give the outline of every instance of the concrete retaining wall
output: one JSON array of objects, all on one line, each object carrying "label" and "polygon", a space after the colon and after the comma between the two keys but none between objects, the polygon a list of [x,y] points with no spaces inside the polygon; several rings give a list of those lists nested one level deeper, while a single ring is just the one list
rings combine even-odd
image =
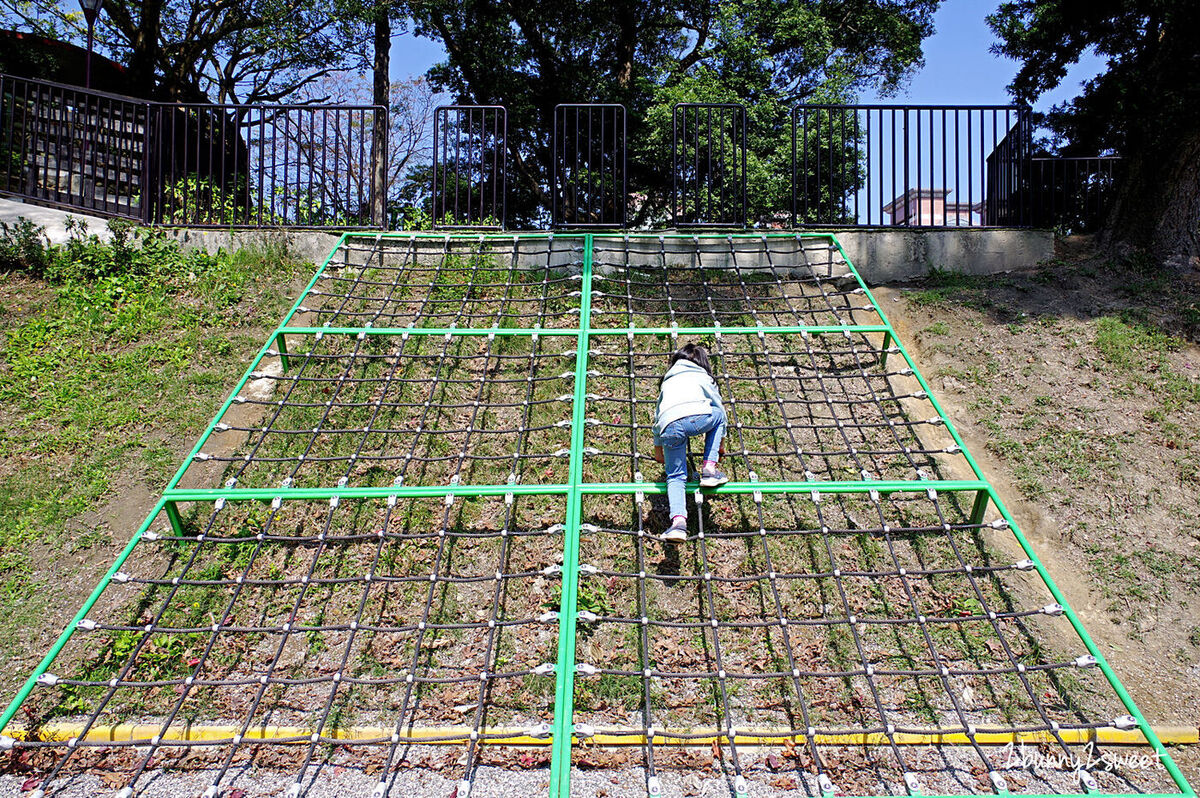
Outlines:
[{"label": "concrete retaining wall", "polygon": [[[865,230],[834,230],[848,257],[869,284],[882,284],[921,278],[935,268],[980,275],[1030,268],[1054,257],[1054,235],[1048,231],[995,228],[989,229],[906,230],[877,229]],[[218,247],[233,248],[283,242],[295,256],[317,263],[321,263],[338,238],[333,234],[303,231],[253,231],[241,232],[178,230],[171,233],[185,246],[202,248],[213,253]],[[521,259],[533,265],[542,265],[546,262],[543,242],[526,242],[529,254]],[[716,244],[704,259],[704,266],[719,267],[723,245]],[[632,247],[632,251],[650,255],[658,249],[657,242],[643,240]],[[741,268],[752,268],[764,264],[753,263],[744,255],[738,260]],[[555,253],[571,261],[567,253]]]},{"label": "concrete retaining wall", "polygon": [[914,279],[925,275],[934,268],[981,275],[1029,268],[1054,257],[1054,234],[1048,231],[997,228],[993,229],[899,230],[833,230],[850,260],[868,283],[877,284]]},{"label": "concrete retaining wall", "polygon": [[[1054,257],[1054,235],[1048,231],[997,229],[897,230],[884,229],[827,231],[835,234],[852,263],[869,284],[882,284],[921,278],[935,268],[980,275],[1030,268]],[[201,248],[213,253],[218,247],[233,248],[283,242],[294,256],[320,264],[338,238],[333,234],[303,231],[248,231],[244,232],[177,230],[171,232],[184,246]],[[544,243],[529,242],[527,246],[531,251],[526,259],[537,265],[545,264]],[[704,266],[719,267],[720,246],[715,246],[713,254],[705,258]],[[657,250],[657,243],[642,241],[633,250]],[[743,269],[766,264],[751,263],[744,255],[738,262]],[[566,253],[557,253],[570,260]]]},{"label": "concrete retaining wall", "polygon": [[290,255],[300,260],[320,265],[338,241],[339,234],[310,231],[293,231],[270,229],[240,231],[204,230],[169,228],[167,234],[179,241],[181,246],[188,249],[200,249],[214,255],[218,249],[233,250],[242,248],[261,249],[271,246],[284,246]]},{"label": "concrete retaining wall", "polygon": [[[847,229],[827,231],[836,234],[851,261],[869,284],[889,283],[922,277],[934,268],[983,275],[1032,267],[1054,256],[1054,235],[1047,231],[991,228],[987,229]],[[337,234],[309,231],[264,230],[238,231],[172,229],[167,232],[186,247],[215,252],[218,248],[235,249],[242,247],[285,246],[294,257],[320,264],[335,244]],[[0,220],[11,222],[23,215],[46,227],[49,239],[57,244],[66,239],[65,224],[66,212],[0,198]],[[547,261],[545,242],[526,242],[519,248],[520,260],[540,265]],[[719,267],[729,245],[718,243],[705,246],[704,266]],[[578,261],[578,254],[556,245],[550,260],[561,266]],[[658,249],[657,240],[639,242],[632,250],[650,259]],[[73,214],[87,220],[89,231],[106,237],[105,220]],[[753,247],[748,247],[746,255],[739,256],[737,263],[742,268],[758,266],[748,256]]]}]

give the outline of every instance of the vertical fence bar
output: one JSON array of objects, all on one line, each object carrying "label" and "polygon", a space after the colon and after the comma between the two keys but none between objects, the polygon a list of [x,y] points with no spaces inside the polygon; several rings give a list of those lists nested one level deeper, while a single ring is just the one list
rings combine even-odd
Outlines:
[{"label": "vertical fence bar", "polygon": [[551,181],[551,225],[556,228],[623,228],[627,223],[627,133],[626,110],[622,104],[588,104],[566,103],[555,106],[553,118]]},{"label": "vertical fence bar", "polygon": [[[792,220],[797,226],[845,224],[896,226],[975,226],[983,224],[1031,225],[1038,199],[1031,193],[1036,180],[1030,159],[1032,124],[1028,109],[1022,106],[979,106],[802,104],[792,109]],[[679,149],[694,138],[681,131],[682,117],[676,123],[676,162],[682,157]],[[687,169],[679,169],[677,195],[687,198],[683,182],[692,178]]]},{"label": "vertical fence bar", "polygon": [[[672,167],[673,177],[673,221],[676,227],[745,227],[748,216],[748,199],[746,186],[747,160],[747,122],[745,106],[734,103],[677,103],[673,110]],[[687,130],[691,120],[691,136]]]},{"label": "vertical fence bar", "polygon": [[151,144],[152,106],[148,102],[143,108],[143,127],[141,173],[139,184],[140,192],[139,213],[142,224],[146,225],[150,224],[152,219],[150,198],[154,193],[150,185],[151,175],[151,161],[152,157]]},{"label": "vertical fence bar", "polygon": [[790,134],[791,138],[790,180],[791,206],[790,221],[793,228],[798,225],[797,183],[798,179],[797,164],[798,149],[797,144],[797,130],[796,117],[800,109],[794,108],[790,110],[791,126]]},{"label": "vertical fence bar", "polygon": [[432,198],[433,226],[438,229],[502,229],[506,223],[507,124],[505,107],[496,105],[447,105],[436,108],[434,113]]}]

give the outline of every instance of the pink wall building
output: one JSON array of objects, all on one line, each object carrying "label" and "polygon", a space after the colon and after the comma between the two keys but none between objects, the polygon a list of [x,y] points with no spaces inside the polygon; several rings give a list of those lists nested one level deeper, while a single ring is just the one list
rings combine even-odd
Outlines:
[{"label": "pink wall building", "polygon": [[912,189],[894,199],[881,209],[892,217],[891,224],[901,226],[971,226],[973,214],[982,215],[982,202],[972,206],[965,203],[948,202],[947,197],[951,190],[942,188]]}]

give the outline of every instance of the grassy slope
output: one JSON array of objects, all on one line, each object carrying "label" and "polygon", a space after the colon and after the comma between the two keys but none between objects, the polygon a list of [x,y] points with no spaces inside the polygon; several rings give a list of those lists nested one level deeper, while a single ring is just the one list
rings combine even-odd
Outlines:
[{"label": "grassy slope", "polygon": [[[0,272],[0,452],[0,635],[0,654],[22,660],[39,655],[37,641],[57,632],[94,579],[79,572],[82,563],[106,562],[137,526],[107,528],[106,518],[130,516],[145,511],[136,497],[158,493],[287,305],[287,290],[300,274],[309,271],[279,252],[221,254],[214,258],[179,253],[172,245],[155,240],[120,274],[110,248],[98,245],[62,253],[48,280]],[[38,590],[56,582],[65,589]],[[19,674],[5,674],[6,688]]]}]

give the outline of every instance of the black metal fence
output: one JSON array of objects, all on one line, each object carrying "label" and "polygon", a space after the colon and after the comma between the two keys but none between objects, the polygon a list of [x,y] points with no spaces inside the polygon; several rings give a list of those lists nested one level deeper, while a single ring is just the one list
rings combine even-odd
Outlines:
[{"label": "black metal fence", "polygon": [[387,154],[373,152],[372,133],[376,115],[384,109],[370,106],[168,104],[106,94],[45,82],[0,75],[0,192],[57,206],[151,223],[194,227],[269,226],[306,227],[377,227],[370,164]]},{"label": "black metal fence", "polygon": [[626,109],[620,104],[561,104],[555,107],[552,161],[551,218],[554,227],[625,227],[627,218],[626,133]]},{"label": "black metal fence", "polygon": [[746,110],[741,104],[709,103],[678,103],[673,110],[672,163],[673,186],[672,217],[675,227],[744,227],[747,220],[747,193]]},{"label": "black metal fence", "polygon": [[98,214],[142,220],[148,141],[148,103],[124,97],[48,82],[25,80],[0,74],[0,193],[32,199],[56,207],[79,209]]},{"label": "black metal fence", "polygon": [[1121,158],[1116,156],[1097,157],[1035,157],[1031,159],[1030,179],[1032,200],[1029,223],[1034,227],[1055,229],[1063,233],[1091,233],[1097,231],[1104,222],[1114,190],[1120,177]]},{"label": "black metal fence", "polygon": [[[809,105],[798,106],[793,113],[793,225],[947,227],[1022,224],[1009,216],[1025,207],[1000,201],[1022,190],[1027,173],[1031,129],[1028,109],[1010,106]],[[989,176],[989,158],[996,163],[996,178],[1007,181],[1002,191]],[[1002,203],[1007,215],[1000,217]]]},{"label": "black metal fence", "polygon": [[1006,134],[987,157],[985,176],[986,196],[983,211],[984,222],[991,225],[1027,227],[1031,209],[1030,157],[1033,129],[1031,115],[1025,111],[1021,111],[1017,122]]},{"label": "black metal fence", "polygon": [[[295,105],[248,106],[158,103],[0,74],[0,193],[66,208],[154,223],[189,226],[379,227],[383,225],[371,175],[378,158],[372,134],[382,107]],[[661,186],[662,213],[675,227],[816,226],[946,227],[1033,226],[1088,233],[1100,224],[1119,174],[1117,158],[1033,158],[1033,125],[1029,108],[1013,106],[800,105],[791,112],[790,208],[748,206],[748,110],[740,104],[680,103],[673,107],[669,195]],[[549,223],[556,227],[626,227],[631,202],[645,202],[650,186],[628,186],[626,108],[610,104],[563,104],[555,107],[550,155]],[[507,111],[503,106],[455,106],[435,109],[431,207],[435,227],[503,228],[507,224],[509,179]],[[782,126],[763,133],[767,141],[788,135]]]},{"label": "black metal fence", "polygon": [[195,227],[262,226],[316,227],[370,227],[375,193],[370,176],[373,159],[372,131],[376,109],[370,106],[151,104],[147,180],[151,201],[147,209],[146,221]]},{"label": "black metal fence", "polygon": [[503,106],[472,106],[454,105],[435,108],[434,122],[432,214],[434,226],[448,228],[504,228],[507,216],[507,112]]}]

